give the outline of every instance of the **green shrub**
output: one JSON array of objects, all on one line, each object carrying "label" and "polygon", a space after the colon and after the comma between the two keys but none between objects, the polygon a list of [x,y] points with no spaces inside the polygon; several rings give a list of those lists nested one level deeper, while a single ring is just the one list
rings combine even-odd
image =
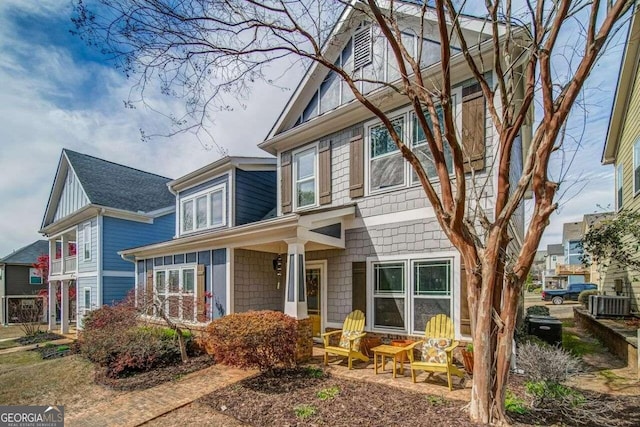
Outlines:
[{"label": "green shrub", "polygon": [[585,403],[585,396],[581,392],[577,390],[556,382],[544,381],[527,381],[525,384],[525,389],[539,404],[543,401],[556,401],[558,400],[566,402],[575,407]]},{"label": "green shrub", "polygon": [[589,302],[589,297],[592,295],[598,295],[600,291],[596,290],[585,290],[581,292],[580,293],[578,297],[578,301],[583,307],[587,307]]},{"label": "green shrub", "polygon": [[295,361],[297,338],[297,323],[295,319],[282,313],[273,311],[251,311],[244,313],[231,314],[215,320],[208,325],[206,332],[209,347],[212,351],[218,363],[244,368],[257,368],[263,371],[270,370],[279,367],[295,367]]},{"label": "green shrub", "polygon": [[326,400],[330,400],[334,398],[338,395],[340,391],[339,387],[335,386],[333,386],[328,388],[320,390],[316,394],[319,399],[324,401]]},{"label": "green shrub", "polygon": [[297,418],[302,419],[306,419],[315,415],[317,412],[316,408],[314,406],[306,404],[303,404],[299,405],[294,408],[294,412]]},{"label": "green shrub", "polygon": [[524,400],[515,395],[508,389],[505,396],[505,407],[506,411],[522,415],[530,412],[526,405]]},{"label": "green shrub", "polygon": [[535,316],[533,315],[542,316],[549,316],[550,314],[549,308],[545,306],[541,305],[537,305],[527,308],[526,313],[527,316]]}]

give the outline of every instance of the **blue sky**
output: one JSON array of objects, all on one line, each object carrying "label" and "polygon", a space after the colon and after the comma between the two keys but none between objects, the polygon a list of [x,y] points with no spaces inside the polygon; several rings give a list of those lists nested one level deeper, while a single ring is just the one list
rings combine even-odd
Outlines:
[{"label": "blue sky", "polygon": [[[70,3],[58,0],[5,0],[0,3],[0,124],[1,133],[0,168],[3,174],[0,184],[0,257],[41,237],[38,232],[61,151],[66,148],[174,178],[220,158],[219,152],[188,133],[142,142],[138,129],[153,130],[166,126],[159,115],[145,108],[125,109],[123,102],[127,97],[132,83],[110,65],[99,52],[85,46],[81,40],[69,33],[72,28]],[[559,242],[563,222],[579,220],[583,214],[598,211],[598,206],[613,205],[613,169],[599,165],[619,66],[621,47],[618,43],[593,71],[587,90],[587,128],[566,182],[581,182],[570,191],[560,202],[562,207],[553,218],[541,245]],[[289,90],[257,84],[246,107],[218,114],[210,131],[218,144],[234,155],[264,155],[256,146],[265,136],[300,79],[295,72],[295,77],[285,83]],[[165,111],[180,110],[180,102],[157,95],[149,100]],[[577,115],[569,131],[576,136],[582,133],[581,116]]]}]

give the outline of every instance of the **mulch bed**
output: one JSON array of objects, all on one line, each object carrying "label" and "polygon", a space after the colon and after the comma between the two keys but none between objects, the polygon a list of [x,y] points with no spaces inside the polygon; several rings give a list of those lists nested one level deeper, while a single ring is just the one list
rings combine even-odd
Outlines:
[{"label": "mulch bed", "polygon": [[48,332],[44,332],[33,336],[27,337],[21,337],[14,340],[21,345],[27,345],[40,343],[55,340],[64,339],[65,337],[54,333]]},{"label": "mulch bed", "polygon": [[[282,370],[248,379],[201,398],[199,402],[250,425],[259,426],[337,426],[341,425],[360,426],[433,425],[460,426],[469,426],[468,415],[463,409],[465,402],[448,401],[438,396],[429,396],[424,394],[401,390],[382,385],[332,377],[320,370],[300,368],[293,370]],[[318,394],[332,389],[337,387],[337,395],[323,400]]]},{"label": "mulch bed", "polygon": [[76,342],[68,344],[54,345],[48,345],[36,347],[35,349],[31,350],[39,353],[43,359],[50,359],[63,357],[68,356],[74,354],[78,354],[80,351],[79,344]]},{"label": "mulch bed", "polygon": [[[196,401],[251,426],[335,426],[339,425],[366,426],[428,425],[433,426],[472,426],[465,408],[466,402],[447,400],[439,396],[398,389],[380,384],[336,378],[319,369],[298,368],[294,370],[280,370],[271,374],[265,373],[217,391]],[[559,414],[536,412],[522,414],[508,413],[514,426],[560,425],[565,426],[578,425],[575,421]],[[623,426],[640,426],[640,397],[631,396],[617,399],[621,412],[613,414],[608,425]],[[511,377],[509,388],[515,395],[524,397],[524,379],[515,375]],[[613,397],[582,390],[583,395],[605,402]],[[596,427],[604,424],[587,422],[586,427]],[[326,398],[327,393],[333,389],[335,396]],[[320,398],[324,391],[325,399]]]},{"label": "mulch bed", "polygon": [[132,375],[115,379],[107,377],[104,370],[97,370],[95,374],[95,382],[111,389],[123,391],[142,390],[170,381],[174,381],[179,379],[185,375],[196,371],[201,370],[213,365],[214,361],[212,357],[208,355],[202,355],[195,357],[191,357],[187,363],[181,363],[156,368],[152,371],[136,373]]}]

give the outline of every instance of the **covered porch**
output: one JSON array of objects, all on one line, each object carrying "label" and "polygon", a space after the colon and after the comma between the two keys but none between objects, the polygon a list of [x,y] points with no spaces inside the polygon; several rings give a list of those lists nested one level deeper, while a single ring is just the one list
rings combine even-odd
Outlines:
[{"label": "covered porch", "polygon": [[53,280],[51,277],[48,286],[47,298],[48,318],[48,330],[53,332],[57,331],[61,334],[69,334],[71,330],[71,324],[76,321],[76,280],[68,278],[61,280]]}]

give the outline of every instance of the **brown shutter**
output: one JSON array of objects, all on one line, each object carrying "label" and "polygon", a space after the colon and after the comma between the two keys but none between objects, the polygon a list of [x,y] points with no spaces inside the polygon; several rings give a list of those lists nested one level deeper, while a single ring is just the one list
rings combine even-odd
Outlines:
[{"label": "brown shutter", "polygon": [[471,336],[471,328],[470,313],[468,303],[468,295],[466,283],[466,272],[464,263],[461,259],[460,276],[460,333],[463,335]]},{"label": "brown shutter", "polygon": [[286,152],[281,154],[281,209],[283,214],[292,212],[292,157],[290,152]]},{"label": "brown shutter", "polygon": [[352,310],[359,310],[366,314],[366,262],[352,262]]},{"label": "brown shutter", "polygon": [[475,85],[463,88],[462,93],[462,131],[463,153],[465,160],[465,172],[482,170],[485,166],[485,100],[479,85]]},{"label": "brown shutter", "polygon": [[142,306],[144,313],[148,315],[152,315],[153,311],[153,294],[154,290],[153,285],[154,287],[153,280],[153,270],[149,270],[151,271],[147,271],[145,287],[143,293],[141,300],[142,300]]},{"label": "brown shutter", "polygon": [[331,204],[331,140],[323,140],[325,141],[320,141],[318,153],[319,157],[318,161],[319,169],[319,205]]},{"label": "brown shutter", "polygon": [[199,322],[203,322],[207,320],[206,311],[205,280],[205,265],[199,264],[197,267],[196,290],[197,306],[197,319]]},{"label": "brown shutter", "polygon": [[349,169],[350,175],[350,198],[364,197],[364,141],[362,133],[351,138],[350,143]]}]

